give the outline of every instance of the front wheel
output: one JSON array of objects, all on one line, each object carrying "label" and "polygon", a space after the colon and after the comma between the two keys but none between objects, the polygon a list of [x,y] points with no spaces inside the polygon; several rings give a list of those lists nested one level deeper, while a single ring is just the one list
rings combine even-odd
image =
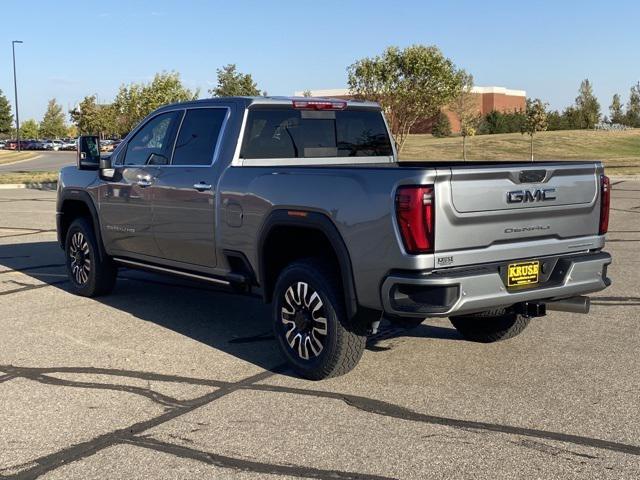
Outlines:
[{"label": "front wheel", "polygon": [[529,323],[531,318],[505,309],[498,309],[472,315],[464,316],[450,317],[450,321],[459,333],[467,340],[484,343],[489,343],[508,339],[514,337],[522,332]]},{"label": "front wheel", "polygon": [[282,271],[276,283],[274,294],[273,310],[274,332],[281,350],[291,366],[300,375],[313,381],[341,375],[350,371],[357,365],[364,351],[366,336],[348,321],[341,292],[338,276],[319,259],[305,259],[291,264]]},{"label": "front wheel", "polygon": [[117,267],[110,258],[100,258],[97,241],[90,222],[83,218],[78,218],[72,223],[67,232],[65,244],[66,264],[72,291],[80,296],[93,297],[109,293],[113,289],[117,275]]}]

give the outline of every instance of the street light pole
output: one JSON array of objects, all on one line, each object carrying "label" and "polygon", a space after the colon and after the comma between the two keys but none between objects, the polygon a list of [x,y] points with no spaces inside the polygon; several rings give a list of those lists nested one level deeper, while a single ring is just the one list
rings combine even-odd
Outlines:
[{"label": "street light pole", "polygon": [[15,103],[16,117],[16,123],[17,145],[17,150],[19,151],[21,150],[20,141],[20,130],[19,115],[18,104],[17,81],[16,75],[15,52],[15,44],[18,43],[22,45],[23,41],[14,40],[12,43],[13,62],[14,84]]}]

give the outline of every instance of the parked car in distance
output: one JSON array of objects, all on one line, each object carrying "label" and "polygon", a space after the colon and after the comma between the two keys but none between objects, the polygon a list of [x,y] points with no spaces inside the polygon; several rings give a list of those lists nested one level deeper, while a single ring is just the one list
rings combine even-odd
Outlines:
[{"label": "parked car in distance", "polygon": [[62,142],[61,150],[76,150],[77,147],[77,143],[76,139],[64,139]]},{"label": "parked car in distance", "polygon": [[62,145],[62,141],[58,140],[44,140],[42,143],[42,149],[46,150],[59,151]]},{"label": "parked car in distance", "polygon": [[100,142],[100,151],[105,152],[109,152],[114,150],[114,144],[113,140],[106,139],[101,141]]},{"label": "parked car in distance", "polygon": [[0,140],[0,149],[5,149],[6,145],[7,142],[3,140]]},{"label": "parked car in distance", "polygon": [[[165,106],[147,116],[109,156],[101,156],[98,137],[79,137],[78,164],[60,170],[56,212],[58,238],[65,255],[70,291],[89,298],[111,292],[119,267],[144,269],[214,284],[259,297],[271,305],[271,320],[276,341],[290,366],[303,377],[317,380],[346,373],[357,364],[365,348],[367,335],[376,332],[382,317],[404,325],[419,325],[426,317],[446,317],[466,340],[486,343],[509,339],[522,332],[533,317],[545,316],[547,309],[587,314],[590,294],[610,286],[607,268],[612,258],[604,249],[609,218],[610,184],[599,161],[488,162],[426,161],[400,162],[380,107],[376,103],[315,98],[243,97],[209,99]],[[521,348],[524,364],[539,360],[534,352]],[[573,321],[575,335],[581,335],[585,326]]]}]

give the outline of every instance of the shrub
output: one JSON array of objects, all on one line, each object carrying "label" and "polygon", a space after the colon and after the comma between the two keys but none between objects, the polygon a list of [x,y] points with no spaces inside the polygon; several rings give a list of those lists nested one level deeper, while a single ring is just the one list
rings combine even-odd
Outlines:
[{"label": "shrub", "polygon": [[481,135],[486,134],[511,133],[520,132],[525,118],[524,113],[519,111],[509,112],[502,112],[494,110],[482,117],[477,133]]},{"label": "shrub", "polygon": [[438,138],[451,136],[452,132],[451,125],[450,121],[447,115],[441,111],[436,117],[435,123],[432,128],[432,132],[433,136]]}]

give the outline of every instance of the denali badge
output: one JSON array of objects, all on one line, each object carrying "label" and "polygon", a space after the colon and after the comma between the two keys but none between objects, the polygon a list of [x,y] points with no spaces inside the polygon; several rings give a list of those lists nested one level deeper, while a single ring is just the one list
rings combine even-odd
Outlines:
[{"label": "denali badge", "polygon": [[512,227],[504,229],[504,233],[510,234],[513,233],[531,232],[535,231],[548,230],[551,228],[550,225],[531,225],[533,226],[516,227]]},{"label": "denali badge", "polygon": [[518,190],[507,192],[507,203],[525,203],[546,201],[555,200],[556,198],[556,188],[544,188],[546,189],[522,190]]}]

